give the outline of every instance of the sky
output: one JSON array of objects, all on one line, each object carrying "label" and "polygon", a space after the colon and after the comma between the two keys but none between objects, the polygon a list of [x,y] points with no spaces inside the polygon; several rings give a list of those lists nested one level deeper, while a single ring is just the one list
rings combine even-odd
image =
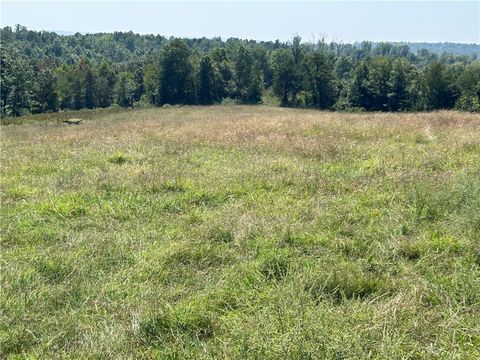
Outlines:
[{"label": "sky", "polygon": [[1,27],[20,24],[34,30],[41,30],[92,33],[97,32],[132,31],[136,33],[183,37],[209,37],[220,36],[224,39],[234,37],[261,40],[288,40],[297,34],[307,41],[317,40],[323,36],[329,41],[334,40],[348,43],[362,40],[377,41],[443,42],[480,43],[480,1],[328,1],[208,1],[172,2],[164,1],[7,1],[1,0]]}]

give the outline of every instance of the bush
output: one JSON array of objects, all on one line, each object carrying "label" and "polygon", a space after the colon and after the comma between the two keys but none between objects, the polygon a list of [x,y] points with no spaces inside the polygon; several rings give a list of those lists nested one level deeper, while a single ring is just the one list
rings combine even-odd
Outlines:
[{"label": "bush", "polygon": [[480,110],[480,102],[477,96],[474,96],[462,95],[456,103],[455,108],[458,110],[466,111],[471,112],[479,112]]}]

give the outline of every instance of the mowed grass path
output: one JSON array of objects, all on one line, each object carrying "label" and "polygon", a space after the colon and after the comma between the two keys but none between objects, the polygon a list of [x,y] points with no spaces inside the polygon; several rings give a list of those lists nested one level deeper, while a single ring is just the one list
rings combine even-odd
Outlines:
[{"label": "mowed grass path", "polygon": [[52,358],[265,359],[480,359],[480,116],[454,112],[419,114],[338,114],[305,110],[240,106],[214,106],[140,110],[123,112],[82,113],[88,120],[80,125],[60,125],[43,120],[1,127],[1,232],[0,357],[40,359]]}]

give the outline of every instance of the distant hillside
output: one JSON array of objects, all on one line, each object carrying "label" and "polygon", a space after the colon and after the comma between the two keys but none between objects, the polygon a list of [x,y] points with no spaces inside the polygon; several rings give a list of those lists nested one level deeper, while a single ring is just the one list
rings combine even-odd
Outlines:
[{"label": "distant hillside", "polygon": [[50,32],[56,33],[57,35],[66,36],[70,36],[75,35],[75,32],[70,31],[56,30],[51,30]]},{"label": "distant hillside", "polygon": [[406,45],[410,48],[413,53],[418,54],[419,50],[425,49],[432,53],[438,54],[447,53],[461,55],[473,55],[480,56],[480,44],[473,44],[451,43],[447,42],[443,43],[425,43],[427,42],[419,43],[397,42],[391,44],[398,45]]}]

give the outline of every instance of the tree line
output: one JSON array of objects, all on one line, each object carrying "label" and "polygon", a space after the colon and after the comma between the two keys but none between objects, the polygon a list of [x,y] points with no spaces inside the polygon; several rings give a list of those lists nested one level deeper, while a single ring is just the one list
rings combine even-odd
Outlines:
[{"label": "tree line", "polygon": [[257,104],[267,100],[283,106],[316,108],[343,111],[419,111],[454,108],[469,111],[480,111],[480,64],[475,55],[435,54],[423,49],[414,54],[407,45],[361,43],[357,44],[327,43],[322,39],[304,44],[298,36],[287,42],[260,42],[235,39],[184,39],[128,33],[96,34],[61,36],[51,32],[37,32],[18,26],[1,30],[1,116],[19,116],[25,114],[99,108],[114,106],[127,107],[174,104],[210,104],[224,102]]}]

